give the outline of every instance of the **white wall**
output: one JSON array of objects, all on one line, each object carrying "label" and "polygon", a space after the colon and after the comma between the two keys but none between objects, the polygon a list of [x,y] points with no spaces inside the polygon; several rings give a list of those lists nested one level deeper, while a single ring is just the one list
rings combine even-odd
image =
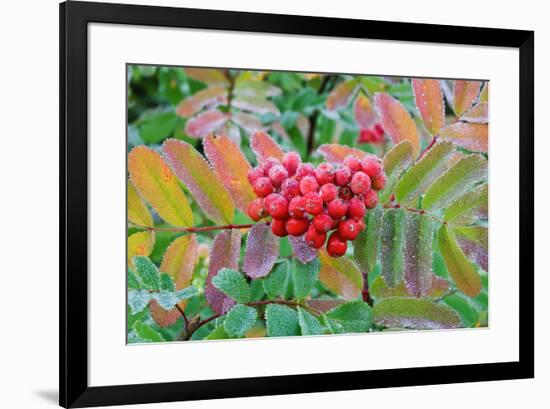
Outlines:
[{"label": "white wall", "polygon": [[[58,167],[58,11],[56,0],[27,0],[1,3],[0,124],[0,218],[0,281],[2,313],[0,336],[1,406],[8,408],[39,408],[56,406],[58,363],[57,281]],[[280,0],[269,2],[238,0],[149,1],[140,2],[150,4],[311,15],[527,29],[536,30],[537,140],[536,150],[537,228],[536,292],[537,322],[536,380],[529,380],[286,396],[259,398],[234,399],[223,402],[224,408],[272,408],[308,406],[323,408],[357,405],[364,407],[398,407],[404,405],[427,408],[500,407],[544,407],[548,401],[544,385],[550,384],[550,372],[548,346],[550,338],[546,315],[550,308],[546,289],[550,287],[550,279],[543,256],[547,253],[543,229],[548,227],[548,213],[544,207],[550,197],[547,179],[549,161],[544,157],[550,146],[547,122],[550,64],[550,31],[544,2],[534,0],[489,2],[466,0],[452,2],[420,0],[410,1],[362,2],[355,0],[341,0],[322,3],[318,0]],[[143,406],[149,408],[213,408],[222,406],[220,400]]]}]

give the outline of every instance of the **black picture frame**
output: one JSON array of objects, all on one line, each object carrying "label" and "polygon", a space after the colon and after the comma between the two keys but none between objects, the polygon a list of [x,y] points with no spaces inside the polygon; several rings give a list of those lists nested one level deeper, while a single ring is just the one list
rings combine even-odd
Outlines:
[{"label": "black picture frame", "polygon": [[[534,377],[534,32],[516,30],[299,16],[249,13],[193,9],[70,1],[60,4],[60,284],[60,405],[66,407],[82,407],[298,393],[528,378]],[[519,361],[463,365],[265,377],[90,387],[88,381],[87,265],[88,210],[87,127],[87,27],[89,23],[127,24],[146,26],[177,27],[354,38],[509,47],[519,50],[519,67],[520,99],[519,109],[520,165],[520,285],[518,291],[520,310]]]}]

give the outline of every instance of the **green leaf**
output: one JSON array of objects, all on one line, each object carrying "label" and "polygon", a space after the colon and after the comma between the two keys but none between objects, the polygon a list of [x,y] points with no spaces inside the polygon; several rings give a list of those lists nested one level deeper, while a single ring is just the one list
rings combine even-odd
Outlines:
[{"label": "green leaf", "polygon": [[257,313],[255,308],[240,304],[237,304],[229,311],[223,325],[226,333],[232,337],[243,337],[247,331],[253,327],[257,318]]},{"label": "green leaf", "polygon": [[480,293],[482,286],[481,278],[470,261],[468,259],[457,243],[454,232],[445,225],[439,229],[438,240],[440,250],[450,274],[458,289],[470,297],[474,297]]},{"label": "green leaf", "polygon": [[452,143],[437,143],[417,162],[405,173],[397,184],[395,191],[396,200],[401,204],[406,205],[410,205],[422,192],[426,186],[430,184],[433,179],[439,175],[448,163],[449,155],[454,152],[454,147]]},{"label": "green leaf", "polygon": [[145,289],[157,291],[160,289],[160,274],[158,269],[154,263],[147,257],[141,256],[137,256],[132,259],[137,273],[142,282]]},{"label": "green leaf", "polygon": [[139,279],[135,273],[130,269],[128,269],[127,277],[127,281],[128,289],[139,289],[140,287],[140,283]]},{"label": "green leaf", "polygon": [[468,258],[482,267],[486,271],[488,271],[488,228],[481,226],[469,226],[467,227],[461,227],[453,228],[457,243],[464,253]]},{"label": "green leaf", "polygon": [[381,274],[384,280],[389,287],[395,287],[402,280],[404,268],[404,240],[405,218],[405,211],[402,209],[390,209],[385,212],[382,220],[381,235]]},{"label": "green leaf", "polygon": [[161,291],[152,294],[152,298],[165,310],[168,311],[174,308],[178,301],[178,300],[174,292],[166,291]]},{"label": "green leaf", "polygon": [[161,290],[173,292],[175,290],[175,286],[171,276],[169,274],[165,273],[160,273],[160,288]]},{"label": "green leaf", "polygon": [[323,248],[319,252],[319,257],[321,264],[321,269],[319,275],[320,282],[327,288],[346,299],[351,300],[356,298],[360,295],[363,288],[363,276],[357,265],[350,259],[346,257],[335,258],[330,256]]},{"label": "green leaf", "polygon": [[288,266],[288,262],[282,262],[277,265],[262,281],[263,286],[268,298],[272,300],[280,296],[284,295],[286,288]]},{"label": "green leaf", "polygon": [[131,309],[133,315],[140,312],[148,305],[151,298],[149,291],[145,290],[138,290],[134,291],[128,291],[128,304]]},{"label": "green leaf", "polygon": [[473,327],[477,324],[479,317],[479,313],[471,303],[463,296],[459,294],[453,294],[444,298],[444,302],[457,312],[460,316],[462,320],[464,327]]},{"label": "green leaf", "polygon": [[153,112],[148,112],[140,118],[138,128],[140,136],[146,144],[156,144],[171,135],[178,120],[177,115],[172,111],[155,111]]},{"label": "green leaf", "polygon": [[299,324],[298,313],[293,309],[284,305],[274,304],[268,304],[265,311],[265,315],[268,337],[287,336],[291,336],[300,335],[300,328]]},{"label": "green leaf", "polygon": [[140,321],[136,321],[134,324],[134,328],[137,333],[139,337],[145,341],[152,342],[165,342],[165,340],[161,334],[148,325]]},{"label": "green leaf", "polygon": [[352,301],[341,305],[331,310],[324,315],[324,318],[330,322],[333,332],[338,333],[360,333],[367,332],[372,325],[372,314],[371,309],[368,304],[362,301]]},{"label": "green leaf", "polygon": [[[386,285],[382,277],[378,276],[374,280],[369,287],[369,291],[373,298],[377,299],[381,298],[396,297],[412,297],[413,295],[408,290],[404,281],[400,282],[398,286],[391,288]],[[448,281],[440,277],[434,275],[431,280],[432,281],[432,285],[426,297],[437,298],[442,296],[450,290],[450,286]]]},{"label": "green leaf", "polygon": [[192,286],[187,287],[177,291],[174,293],[176,298],[177,298],[177,302],[179,302],[185,299],[188,299],[198,294],[198,291],[196,287]]},{"label": "green leaf", "polygon": [[373,315],[375,323],[382,326],[389,327],[421,329],[438,329],[457,328],[463,326],[460,318],[456,312],[447,306],[423,299],[391,297],[383,299],[375,304],[373,311]]},{"label": "green leaf", "polygon": [[320,264],[318,258],[317,258],[305,264],[297,263],[295,267],[294,272],[295,294],[298,301],[305,299],[309,294],[312,288],[317,281],[319,277]]},{"label": "green leaf", "polygon": [[413,149],[411,144],[407,141],[403,141],[388,151],[384,157],[383,162],[384,171],[387,177],[386,185],[383,190],[379,192],[379,199],[380,203],[386,203],[389,199],[400,179],[401,173],[412,163],[413,155]]},{"label": "green leaf", "polygon": [[246,303],[250,301],[250,287],[245,278],[242,274],[232,269],[226,268],[221,268],[218,272],[212,279],[213,285],[229,297],[238,302],[239,303]]},{"label": "green leaf", "polygon": [[319,321],[311,314],[305,310],[297,307],[299,324],[302,335],[319,335],[323,334],[323,328]]},{"label": "green leaf", "polygon": [[468,191],[473,185],[487,178],[487,161],[482,155],[468,155],[459,161],[450,169],[436,180],[427,190],[422,203],[423,208],[427,210],[443,208]]},{"label": "green leaf", "polygon": [[448,206],[443,215],[443,219],[452,225],[468,225],[473,223],[480,219],[487,219],[488,215],[488,184],[485,183],[466,193]]},{"label": "green leaf", "polygon": [[432,286],[432,280],[433,276],[432,267],[432,247],[434,232],[434,224],[431,218],[427,215],[415,213],[407,213],[406,226],[404,256],[404,280],[407,288],[411,294],[417,297],[422,297],[428,294]]},{"label": "green leaf", "polygon": [[216,340],[229,339],[231,338],[227,333],[223,325],[221,325],[217,327],[203,339],[207,340]]},{"label": "green leaf", "polygon": [[375,209],[371,210],[367,213],[366,229],[359,234],[353,244],[355,259],[361,271],[368,273],[372,271],[376,265],[378,257],[379,245],[379,232],[381,224],[383,212],[382,207],[376,207]]}]

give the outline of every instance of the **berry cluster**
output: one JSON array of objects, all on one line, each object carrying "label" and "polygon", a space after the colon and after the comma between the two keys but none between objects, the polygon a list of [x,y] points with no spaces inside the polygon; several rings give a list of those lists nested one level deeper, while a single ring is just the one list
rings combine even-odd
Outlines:
[{"label": "berry cluster", "polygon": [[287,152],[280,163],[276,158],[269,158],[248,172],[248,179],[252,185],[257,197],[248,207],[248,214],[255,222],[271,215],[271,231],[280,238],[287,235],[298,236],[305,235],[306,244],[314,248],[320,248],[326,243],[327,252],[334,257],[339,257],[345,254],[348,240],[354,240],[365,227],[364,217],[367,209],[376,207],[378,200],[377,191],[385,187],[386,177],[379,159],[374,156],[368,156],[362,159],[352,156],[346,157],[342,165],[337,167],[325,162],[315,167],[309,163],[302,163],[299,155],[294,152]]},{"label": "berry cluster", "polygon": [[368,129],[362,128],[359,133],[358,142],[361,143],[382,143],[384,140],[384,130],[380,124],[376,123]]}]

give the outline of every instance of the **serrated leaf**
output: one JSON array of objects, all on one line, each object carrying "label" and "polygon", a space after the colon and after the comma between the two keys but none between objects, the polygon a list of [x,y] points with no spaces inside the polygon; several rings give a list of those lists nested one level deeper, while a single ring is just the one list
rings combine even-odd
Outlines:
[{"label": "serrated leaf", "polygon": [[458,328],[462,326],[460,318],[456,312],[447,306],[423,299],[391,297],[383,299],[375,304],[373,310],[373,317],[376,324],[387,327],[407,328],[416,329],[441,329]]},{"label": "serrated leaf", "polygon": [[221,86],[216,85],[199,91],[183,100],[176,109],[177,114],[183,117],[190,117],[205,107],[222,104],[227,104],[227,99],[228,93],[226,88]]},{"label": "serrated leaf", "polygon": [[247,331],[253,327],[257,318],[257,313],[255,308],[240,304],[237,304],[229,311],[223,324],[226,333],[232,337],[243,337]]},{"label": "serrated leaf", "polygon": [[302,335],[322,335],[324,331],[322,326],[318,320],[311,314],[302,308],[298,307],[297,309],[298,313],[298,320]]},{"label": "serrated leaf", "polygon": [[184,70],[187,76],[193,79],[207,84],[214,85],[229,86],[230,84],[229,80],[226,77],[221,71],[215,69],[195,68],[185,68]]},{"label": "serrated leaf", "polygon": [[215,109],[205,111],[190,119],[186,122],[185,133],[190,136],[196,138],[203,138],[219,129],[227,122],[228,118],[227,114]]},{"label": "serrated leaf", "polygon": [[229,194],[206,160],[190,145],[182,141],[171,139],[167,139],[163,145],[163,149],[175,173],[183,182],[192,194],[204,213],[206,213],[210,219],[217,223],[231,223],[234,213],[234,207],[233,202]]},{"label": "serrated leaf", "polygon": [[395,190],[396,199],[400,204],[408,205],[412,203],[418,196],[441,172],[447,165],[449,161],[449,156],[454,152],[454,148],[452,144],[448,143],[437,143],[417,162],[403,175],[397,184]]},{"label": "serrated leaf", "polygon": [[152,342],[165,342],[165,340],[161,334],[148,325],[140,321],[136,321],[134,324],[134,328],[137,333],[139,337],[145,341]]},{"label": "serrated leaf", "polygon": [[227,334],[223,325],[219,325],[221,326],[215,328],[211,333],[204,338],[206,340],[216,340],[229,339],[231,338],[229,334]]},{"label": "serrated leaf", "polygon": [[381,249],[380,253],[381,265],[381,275],[386,283],[390,287],[396,287],[403,278],[404,266],[404,244],[405,222],[405,211],[402,209],[390,209],[385,211],[382,219],[381,232]]},{"label": "serrated leaf", "polygon": [[272,300],[284,294],[286,290],[286,286],[288,271],[287,272],[288,263],[284,262],[278,264],[262,281],[263,286],[264,290],[268,297],[268,298]]},{"label": "serrated leaf", "polygon": [[274,304],[270,304],[266,306],[265,312],[265,316],[267,331],[267,335],[270,337],[285,336],[291,336],[300,335],[300,329],[297,311],[284,305]]},{"label": "serrated leaf", "polygon": [[405,140],[409,141],[413,149],[413,153],[416,158],[420,149],[420,137],[415,122],[401,103],[396,99],[385,93],[377,93],[374,97],[374,103],[383,126],[385,132],[389,134],[396,145]]},{"label": "serrated leaf", "polygon": [[309,296],[311,290],[319,278],[320,265],[319,261],[316,257],[315,259],[305,264],[296,264],[294,271],[294,289],[297,301],[301,301]]},{"label": "serrated leaf", "polygon": [[409,293],[416,297],[422,297],[428,295],[432,286],[433,273],[432,270],[432,247],[434,232],[434,223],[430,217],[416,213],[408,213],[406,220],[405,246],[404,251],[404,280]]},{"label": "serrated leaf", "polygon": [[446,172],[437,179],[434,182],[427,190],[422,203],[422,207],[427,210],[444,208],[466,192],[474,185],[486,179],[487,175],[487,160],[480,155],[468,155],[459,161]]},{"label": "serrated leaf", "polygon": [[388,151],[384,157],[383,162],[384,171],[387,177],[386,185],[383,190],[378,193],[380,203],[385,203],[388,201],[400,179],[402,172],[409,167],[413,159],[413,151],[412,147],[408,141],[403,141]]},{"label": "serrated leaf", "polygon": [[273,267],[277,259],[279,252],[279,239],[272,232],[270,227],[264,223],[257,223],[249,230],[243,264],[243,270],[250,278],[259,278],[267,276]]},{"label": "serrated leaf", "polygon": [[278,116],[280,115],[280,112],[276,105],[270,101],[264,98],[255,96],[246,96],[242,95],[238,96],[232,100],[232,106],[239,109],[250,112],[262,115],[268,114],[272,114]]},{"label": "serrated leaf", "polygon": [[171,311],[177,303],[178,299],[173,291],[161,291],[159,292],[152,293],[152,297],[163,309],[167,311]]},{"label": "serrated leaf", "polygon": [[308,263],[317,257],[317,250],[309,246],[305,241],[304,235],[297,237],[293,236],[289,236],[289,241],[292,249],[293,255],[299,262],[303,264]]},{"label": "serrated leaf", "polygon": [[152,231],[144,231],[135,233],[128,237],[127,243],[127,247],[128,255],[127,253],[128,266],[133,267],[133,258],[136,256],[149,256],[153,250],[155,241],[155,233]]},{"label": "serrated leaf", "polygon": [[133,258],[133,262],[135,266],[136,273],[137,273],[142,283],[144,288],[150,290],[158,291],[160,287],[160,275],[159,271],[157,267],[148,257],[141,256],[137,256]]},{"label": "serrated leaf", "polygon": [[171,292],[175,291],[175,285],[170,275],[166,273],[161,273],[160,276],[160,289],[165,291],[169,291]]},{"label": "serrated leaf", "polygon": [[213,285],[229,297],[239,303],[245,303],[250,301],[250,287],[245,278],[242,274],[235,270],[227,268],[222,268],[212,279]]},{"label": "serrated leaf", "polygon": [[478,152],[482,152],[486,153],[488,150],[488,125],[484,124],[461,122],[457,122],[447,126],[441,130],[440,137],[441,140],[448,141],[471,151]]},{"label": "serrated leaf", "polygon": [[478,226],[472,226],[468,227],[458,227],[453,229],[457,242],[459,246],[467,257],[482,267],[486,271],[488,271],[488,230],[486,227]]},{"label": "serrated leaf", "polygon": [[167,273],[171,276],[175,283],[175,289],[178,290],[186,287],[191,284],[194,268],[198,258],[198,245],[195,234],[190,234],[179,237],[172,241],[164,253],[160,267],[160,271]]},{"label": "serrated leaf", "polygon": [[[374,279],[369,288],[370,293],[375,299],[391,297],[413,297],[413,294],[410,293],[407,288],[404,281],[401,281],[396,287],[392,288],[388,287],[382,278],[379,276]],[[433,274],[431,281],[432,285],[426,297],[434,298],[441,297],[451,289],[448,281]]]},{"label": "serrated leaf", "polygon": [[345,303],[347,301],[340,299],[316,299],[312,300],[307,300],[306,303],[307,306],[320,313],[324,313],[337,307]]},{"label": "serrated leaf", "polygon": [[227,136],[222,136],[208,135],[204,141],[204,151],[215,172],[231,196],[234,202],[241,211],[246,214],[249,203],[253,201],[256,197],[251,185],[247,178],[251,166],[238,145]]},{"label": "serrated leaf", "polygon": [[257,159],[258,163],[262,162],[269,157],[273,157],[281,161],[283,157],[284,153],[278,144],[266,133],[262,131],[256,131],[251,135],[250,145]]},{"label": "serrated leaf", "polygon": [[174,293],[178,301],[179,302],[183,300],[188,299],[198,294],[198,291],[196,287],[192,286],[188,286],[188,287],[175,291]]},{"label": "serrated leaf", "polygon": [[473,223],[480,219],[487,219],[488,215],[488,184],[485,183],[466,193],[457,199],[448,206],[444,212],[443,219],[452,225],[468,225]]},{"label": "serrated leaf", "polygon": [[330,311],[324,315],[325,319],[329,320],[331,329],[337,333],[360,333],[367,332],[372,325],[372,314],[371,309],[368,304],[362,301],[352,301],[341,305]]},{"label": "serrated leaf", "polygon": [[325,159],[327,161],[336,164],[341,164],[347,156],[351,155],[359,158],[363,158],[368,155],[364,151],[344,145],[340,144],[322,144],[317,150]]},{"label": "serrated leaf", "polygon": [[453,94],[453,108],[458,118],[465,112],[473,105],[477,98],[481,84],[481,82],[477,81],[456,80],[454,83]]},{"label": "serrated leaf", "polygon": [[148,305],[151,298],[149,291],[145,290],[134,290],[128,292],[128,305],[130,306],[132,314],[135,314],[142,311]]},{"label": "serrated leaf", "polygon": [[212,279],[218,272],[222,268],[238,269],[238,264],[241,240],[241,232],[235,228],[229,231],[223,231],[218,234],[214,240],[212,247],[205,289],[206,296],[209,306],[217,313],[224,313],[230,309],[235,303],[233,299],[229,298],[212,284]]},{"label": "serrated leaf", "polygon": [[443,99],[443,95],[439,80],[431,79],[417,79],[412,79],[412,86],[415,98],[415,102],[421,115],[423,121],[426,128],[432,135],[436,135],[445,124],[445,104]]},{"label": "serrated leaf", "polygon": [[481,91],[479,97],[478,101],[487,103],[488,102],[489,92],[489,82],[486,82]]},{"label": "serrated leaf", "polygon": [[321,268],[319,278],[322,284],[330,290],[346,299],[351,300],[356,298],[361,294],[363,287],[363,275],[355,263],[349,259],[344,257],[338,258],[333,258],[323,249],[319,251],[319,257],[321,264]]},{"label": "serrated leaf", "polygon": [[141,284],[139,279],[135,273],[130,269],[128,269],[127,272],[127,285],[128,289],[132,289],[136,290],[140,288]]},{"label": "serrated leaf", "polygon": [[144,203],[133,185],[129,179],[127,185],[127,204],[128,220],[132,223],[138,226],[151,227],[153,226],[153,219],[151,214]]},{"label": "serrated leaf", "polygon": [[371,127],[375,123],[377,119],[377,115],[372,104],[366,95],[361,94],[355,99],[354,110],[354,114],[355,120],[359,127],[363,129],[367,129]]},{"label": "serrated leaf", "polygon": [[256,116],[239,111],[232,113],[231,120],[236,124],[242,128],[248,133],[251,133],[261,129],[262,127],[262,123]]},{"label": "serrated leaf", "polygon": [[250,80],[242,80],[238,81],[234,89],[234,92],[236,95],[253,97],[271,97],[281,95],[282,91],[279,87],[273,85],[268,82],[264,81]]},{"label": "serrated leaf", "polygon": [[474,297],[480,293],[482,286],[481,278],[471,263],[458,245],[454,233],[444,224],[439,231],[438,237],[439,247],[449,272],[458,289],[470,297]]},{"label": "serrated leaf", "polygon": [[359,79],[353,79],[351,80],[345,81],[338,84],[330,93],[327,98],[326,103],[326,107],[330,110],[334,110],[345,107],[349,104],[355,93],[359,85]]},{"label": "serrated leaf", "polygon": [[168,311],[160,305],[156,300],[152,299],[149,305],[151,316],[156,323],[159,327],[164,328],[168,327],[176,323],[181,314],[176,308],[173,308]]},{"label": "serrated leaf", "polygon": [[487,124],[489,121],[489,108],[488,103],[484,102],[480,102],[471,108],[460,117],[461,121],[472,123]]},{"label": "serrated leaf", "polygon": [[377,262],[380,243],[379,236],[383,212],[381,207],[370,210],[367,214],[366,226],[368,227],[358,235],[353,244],[355,259],[361,271],[368,273],[373,270]]},{"label": "serrated leaf", "polygon": [[190,227],[193,223],[193,217],[192,212],[186,197],[180,187],[177,179],[170,168],[159,154],[155,151],[145,146],[141,145],[134,148],[128,155],[128,169],[132,183],[136,188],[140,194],[156,211],[162,219],[173,226],[182,227]]}]

